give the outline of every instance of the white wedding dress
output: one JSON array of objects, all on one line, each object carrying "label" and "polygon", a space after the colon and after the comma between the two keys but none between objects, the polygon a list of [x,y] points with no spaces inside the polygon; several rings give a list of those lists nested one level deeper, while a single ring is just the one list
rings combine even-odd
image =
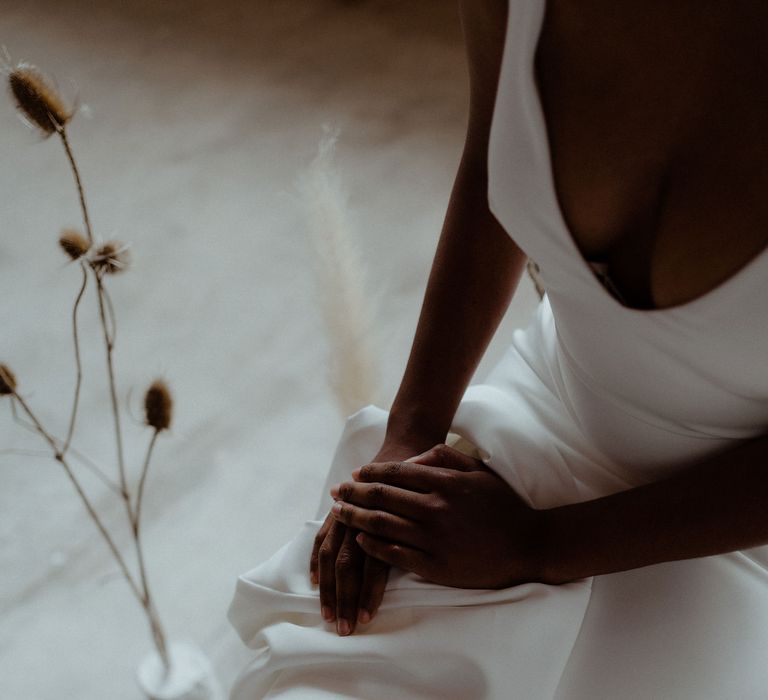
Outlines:
[{"label": "white wedding dress", "polygon": [[[527,329],[517,332],[507,353],[483,383],[469,388],[456,414],[453,430],[475,444],[486,462],[534,507],[543,508],[595,498],[663,478],[707,455],[768,432],[768,250],[707,295],[671,309],[643,311],[626,308],[606,291],[576,248],[559,209],[553,184],[546,128],[534,81],[533,60],[546,0],[510,0],[506,42],[489,147],[489,203],[496,217],[540,268],[546,294]],[[256,656],[233,687],[232,700],[350,698],[373,700],[459,699],[582,700],[755,700],[768,698],[768,548],[664,564],[554,586],[527,584],[502,590],[463,590],[434,585],[401,571],[393,570],[379,615],[352,636],[341,637],[320,616],[317,587],[309,583],[308,564],[313,538],[330,504],[327,496],[316,516],[277,554],[239,579],[229,618]],[[387,413],[369,406],[348,419],[326,483],[339,483],[374,456],[383,439]]]}]

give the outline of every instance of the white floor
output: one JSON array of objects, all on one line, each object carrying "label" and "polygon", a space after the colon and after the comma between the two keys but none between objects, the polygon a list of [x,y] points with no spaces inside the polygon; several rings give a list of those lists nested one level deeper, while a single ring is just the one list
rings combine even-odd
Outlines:
[{"label": "white floor", "polygon": [[[187,0],[99,2],[83,0],[1,1],[0,38],[14,60],[29,60],[54,73],[62,90],[86,105],[69,129],[83,172],[97,235],[131,243],[133,268],[110,281],[119,321],[117,360],[123,402],[130,406],[126,443],[132,466],[140,460],[149,435],[139,426],[142,389],[158,374],[167,377],[177,400],[174,429],[157,450],[146,506],[146,542],[151,579],[170,637],[193,639],[211,656],[225,684],[249,656],[224,619],[236,575],[276,549],[313,511],[342,420],[326,381],[327,336],[319,314],[306,223],[295,181],[313,157],[325,123],[340,126],[337,162],[349,192],[349,221],[368,269],[367,295],[378,300],[374,338],[384,400],[392,399],[404,363],[462,144],[468,87],[455,2],[239,0],[221,3]],[[7,406],[0,406],[0,697],[18,700],[139,698],[133,670],[150,643],[140,611],[56,462],[7,450],[43,446],[12,421]],[[0,104],[0,360],[14,369],[24,394],[54,431],[63,433],[74,378],[68,315],[78,284],[78,268],[66,265],[55,243],[61,226],[80,224],[74,189],[60,145],[25,129],[7,97]],[[110,468],[114,462],[95,307],[91,302],[82,311],[87,378],[76,445]],[[536,296],[526,279],[480,373],[500,353],[512,329],[526,318]],[[108,521],[117,527],[123,513],[92,477],[81,474]]]}]

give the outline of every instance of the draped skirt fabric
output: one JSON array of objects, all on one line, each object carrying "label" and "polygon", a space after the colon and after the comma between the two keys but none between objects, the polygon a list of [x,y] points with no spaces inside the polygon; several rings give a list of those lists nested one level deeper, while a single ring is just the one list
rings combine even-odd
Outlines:
[{"label": "draped skirt fabric", "polygon": [[[307,521],[295,538],[265,562],[240,577],[228,617],[255,656],[234,685],[231,700],[350,698],[415,700],[421,698],[557,700],[682,698],[755,700],[768,697],[768,557],[764,548],[699,559],[669,563],[552,586],[532,582],[502,590],[464,590],[429,583],[410,573],[393,569],[378,616],[351,636],[341,637],[320,617],[318,591],[309,581],[308,564],[314,536],[331,504],[326,489],[315,519]],[[500,475],[533,507],[544,508],[596,498],[637,485],[645,480],[595,449],[565,401],[556,361],[556,334],[549,307],[543,302],[528,329],[517,333],[510,349],[484,383],[469,388],[456,414],[453,430],[476,445],[484,461]],[[370,460],[383,442],[387,413],[369,406],[347,419],[325,486],[349,479],[352,470]]]}]

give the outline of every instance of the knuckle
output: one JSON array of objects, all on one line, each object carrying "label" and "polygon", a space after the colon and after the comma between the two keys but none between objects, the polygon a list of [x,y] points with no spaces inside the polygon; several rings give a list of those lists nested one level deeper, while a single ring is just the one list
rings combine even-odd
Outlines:
[{"label": "knuckle", "polygon": [[348,482],[343,482],[339,487],[339,496],[342,501],[348,499],[352,496],[353,490],[353,486]]},{"label": "knuckle", "polygon": [[335,570],[338,575],[345,575],[350,573],[354,568],[354,562],[351,554],[347,551],[342,551],[337,557],[335,563]]},{"label": "knuckle", "polygon": [[330,564],[335,561],[334,553],[331,547],[327,544],[323,544],[320,548],[318,554],[318,559],[321,565],[322,566],[326,567]]},{"label": "knuckle", "polygon": [[455,488],[458,484],[461,472],[456,471],[452,470],[446,470],[441,477],[445,485],[449,488]]},{"label": "knuckle", "polygon": [[432,449],[434,453],[437,457],[442,459],[448,457],[451,453],[451,449],[445,443],[436,444]]},{"label": "knuckle", "polygon": [[385,486],[381,484],[375,484],[370,487],[368,494],[370,501],[374,504],[378,504],[383,501],[387,491]]},{"label": "knuckle", "polygon": [[447,505],[446,501],[442,498],[431,498],[428,504],[428,508],[434,516],[440,516],[444,514],[447,509]]},{"label": "knuckle", "polygon": [[369,520],[369,525],[370,531],[374,534],[383,534],[386,529],[387,523],[387,519],[384,513],[380,511],[375,511],[371,513]]},{"label": "knuckle", "polygon": [[402,465],[397,462],[390,462],[385,465],[384,470],[384,475],[387,477],[397,477],[402,471]]}]

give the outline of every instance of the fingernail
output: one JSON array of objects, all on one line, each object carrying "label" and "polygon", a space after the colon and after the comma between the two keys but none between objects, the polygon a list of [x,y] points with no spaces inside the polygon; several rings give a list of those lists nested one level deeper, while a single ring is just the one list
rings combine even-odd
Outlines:
[{"label": "fingernail", "polygon": [[329,606],[322,606],[321,610],[321,614],[323,618],[326,622],[332,622],[334,618],[333,612]]},{"label": "fingernail", "polygon": [[360,470],[361,469],[357,468],[353,470],[351,476],[352,474],[353,479],[358,480],[359,480],[360,474]]},{"label": "fingernail", "polygon": [[315,572],[311,572],[311,582],[315,585],[319,583],[319,581],[318,574]]},{"label": "fingernail", "polygon": [[337,499],[339,496],[339,490],[338,486],[334,485],[330,490],[330,494],[332,498]]},{"label": "fingernail", "polygon": [[351,630],[350,626],[347,620],[342,618],[338,620],[337,624],[337,628],[338,634],[342,636],[346,636],[350,634]]},{"label": "fingernail", "polygon": [[337,502],[332,506],[331,511],[334,515],[339,515],[341,512],[342,508],[341,504]]},{"label": "fingernail", "polygon": [[371,621],[371,616],[369,612],[364,609],[360,609],[358,616],[358,621],[362,624],[366,624]]}]

